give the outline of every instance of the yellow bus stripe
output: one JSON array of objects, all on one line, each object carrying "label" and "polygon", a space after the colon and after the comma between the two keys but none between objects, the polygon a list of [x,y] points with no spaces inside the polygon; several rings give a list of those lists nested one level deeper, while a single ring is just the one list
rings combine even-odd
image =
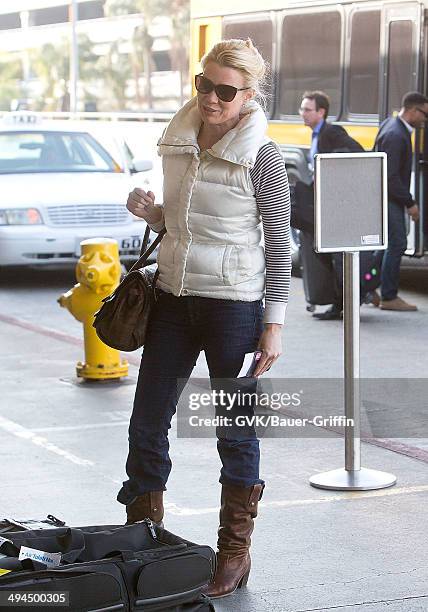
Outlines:
[{"label": "yellow bus stripe", "polygon": [[[311,133],[310,129],[302,124],[271,121],[273,122],[269,122],[268,131],[269,137],[279,144],[300,146],[309,148],[311,143]],[[370,151],[373,146],[378,129],[378,126],[345,125],[343,126],[351,137],[355,138],[365,149]]]}]

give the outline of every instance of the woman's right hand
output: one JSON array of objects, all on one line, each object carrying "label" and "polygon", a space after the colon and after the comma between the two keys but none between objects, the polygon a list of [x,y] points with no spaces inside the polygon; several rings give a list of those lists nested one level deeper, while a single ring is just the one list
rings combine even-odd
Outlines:
[{"label": "woman's right hand", "polygon": [[162,216],[161,208],[154,205],[155,199],[154,193],[150,191],[146,192],[142,189],[136,187],[131,193],[130,191],[126,206],[129,211],[136,216],[143,219],[150,224],[155,224],[161,220]]}]

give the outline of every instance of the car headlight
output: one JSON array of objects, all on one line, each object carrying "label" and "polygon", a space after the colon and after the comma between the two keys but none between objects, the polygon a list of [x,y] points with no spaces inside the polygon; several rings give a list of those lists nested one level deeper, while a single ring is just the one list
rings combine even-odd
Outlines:
[{"label": "car headlight", "polygon": [[23,209],[0,209],[0,225],[34,225],[43,223],[41,216],[38,210],[34,208],[27,208]]}]

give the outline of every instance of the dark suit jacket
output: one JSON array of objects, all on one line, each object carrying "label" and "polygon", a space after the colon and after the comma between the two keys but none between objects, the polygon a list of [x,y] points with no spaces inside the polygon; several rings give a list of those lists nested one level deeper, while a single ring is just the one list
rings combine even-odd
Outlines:
[{"label": "dark suit jacket", "polygon": [[388,169],[388,196],[390,200],[407,207],[411,207],[415,203],[410,192],[410,187],[412,160],[412,153],[411,136],[407,128],[401,120],[397,117],[392,117],[385,120],[380,127],[375,141],[374,150],[379,151],[386,152],[388,157],[387,161]]},{"label": "dark suit jacket", "polygon": [[344,128],[338,125],[335,125],[325,122],[320,131],[318,139],[318,153],[353,152],[363,152],[364,150],[362,146],[357,141],[350,137]]}]

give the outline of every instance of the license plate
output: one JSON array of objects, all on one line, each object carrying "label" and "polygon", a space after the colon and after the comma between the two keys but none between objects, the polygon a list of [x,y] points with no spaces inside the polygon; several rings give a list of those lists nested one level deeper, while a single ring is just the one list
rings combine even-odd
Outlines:
[{"label": "license plate", "polygon": [[[142,244],[142,238],[139,236],[127,236],[129,237],[114,238],[118,242],[119,252],[120,253],[127,251],[140,251]],[[76,258],[81,256],[81,250],[80,243],[86,238],[77,238],[76,241],[75,254]],[[149,240],[150,245],[151,240]]]},{"label": "license plate", "polygon": [[127,251],[132,250],[140,250],[142,245],[142,240],[140,236],[132,236],[130,237],[122,238],[118,239],[119,248],[119,252]]}]

